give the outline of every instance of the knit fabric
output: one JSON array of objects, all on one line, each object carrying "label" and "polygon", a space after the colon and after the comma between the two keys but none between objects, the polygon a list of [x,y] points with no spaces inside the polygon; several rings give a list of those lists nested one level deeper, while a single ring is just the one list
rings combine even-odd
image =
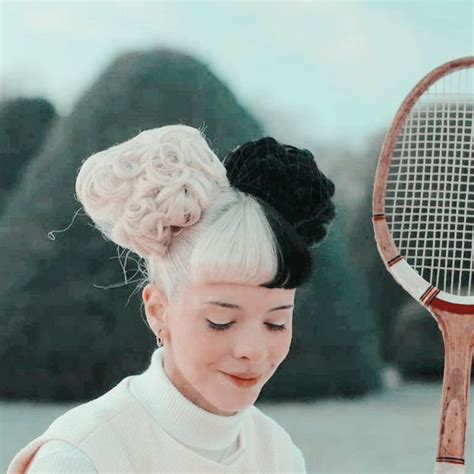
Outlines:
[{"label": "knit fabric", "polygon": [[[36,454],[33,461],[28,470],[28,474],[42,474],[46,473],[51,474],[98,474],[97,470],[84,452],[78,448],[64,441],[58,440],[52,440],[43,444]],[[237,439],[230,447],[222,450],[208,450],[194,449],[194,451],[216,462],[221,462],[225,460],[227,464],[231,461],[230,456],[237,452],[238,444]],[[301,452],[295,452],[296,456],[301,458],[301,462],[304,462]],[[295,450],[299,449],[295,445]]]},{"label": "knit fabric", "polygon": [[107,393],[93,400],[70,410],[55,420],[43,434],[33,440],[16,455],[9,466],[7,474],[40,473],[167,472],[239,473],[244,472],[306,472],[302,454],[282,427],[253,405],[232,416],[220,416],[202,409],[183,396],[167,376],[163,368],[164,346],[153,352],[150,365],[142,374],[126,377]]}]

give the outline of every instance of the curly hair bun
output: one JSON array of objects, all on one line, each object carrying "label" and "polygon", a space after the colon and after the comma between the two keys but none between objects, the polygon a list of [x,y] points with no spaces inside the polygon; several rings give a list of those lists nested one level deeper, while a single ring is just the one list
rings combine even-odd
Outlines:
[{"label": "curly hair bun", "polygon": [[305,242],[309,246],[322,241],[326,235],[327,229],[323,226],[330,223],[335,217],[335,207],[331,199],[335,191],[334,183],[323,174],[318,168],[313,155],[309,150],[283,144],[271,137],[265,137],[260,139],[244,143],[226,155],[223,162],[227,170],[227,176],[231,185],[240,190],[261,198],[275,209],[290,223]]},{"label": "curly hair bun", "polygon": [[171,239],[185,228],[194,224],[200,219],[202,211],[209,207],[216,194],[225,186],[229,185],[224,166],[210,148],[199,130],[189,126],[178,124],[160,127],[143,131],[131,139],[94,154],[84,160],[76,180],[76,193],[85,210],[102,233],[111,240],[143,257],[158,253],[162,255],[166,252]]}]

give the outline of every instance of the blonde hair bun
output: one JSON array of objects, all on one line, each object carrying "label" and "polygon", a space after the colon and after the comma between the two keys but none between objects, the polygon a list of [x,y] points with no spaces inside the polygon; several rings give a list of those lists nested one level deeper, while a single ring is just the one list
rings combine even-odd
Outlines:
[{"label": "blonde hair bun", "polygon": [[143,131],[131,139],[94,154],[83,161],[76,180],[76,195],[87,213],[101,232],[109,239],[143,257],[158,253],[164,255],[173,237],[199,220],[203,211],[210,206],[217,193],[229,185],[225,167],[211,149],[199,129],[177,123]]}]

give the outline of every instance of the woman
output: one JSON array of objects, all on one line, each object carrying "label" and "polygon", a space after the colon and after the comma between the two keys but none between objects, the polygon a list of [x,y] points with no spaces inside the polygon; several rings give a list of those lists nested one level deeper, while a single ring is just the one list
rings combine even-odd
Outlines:
[{"label": "woman", "polygon": [[334,184],[320,172],[310,151],[281,144],[271,137],[247,142],[219,161],[198,129],[183,125],[170,125],[141,132],[136,137],[93,155],[83,162],[76,181],[76,194],[88,214],[105,237],[145,258],[148,283],[142,293],[148,325],[157,338],[158,348],[153,352],[149,367],[141,374],[126,377],[106,394],[72,409],[55,420],[46,431],[23,448],[11,462],[8,473],[190,472],[221,473],[261,472],[306,472],[303,456],[284,429],[253,405],[263,387],[290,351],[295,290],[309,279],[313,267],[309,248],[323,240],[336,212],[333,204]]}]

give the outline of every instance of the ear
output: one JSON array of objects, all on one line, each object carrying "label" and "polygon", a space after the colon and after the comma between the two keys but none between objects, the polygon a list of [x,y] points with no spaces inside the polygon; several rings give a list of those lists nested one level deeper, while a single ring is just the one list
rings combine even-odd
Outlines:
[{"label": "ear", "polygon": [[146,285],[142,292],[142,296],[144,303],[146,316],[148,323],[154,334],[158,336],[159,329],[165,328],[167,324],[166,317],[166,310],[168,306],[168,301],[164,292],[155,285],[150,283]]}]

